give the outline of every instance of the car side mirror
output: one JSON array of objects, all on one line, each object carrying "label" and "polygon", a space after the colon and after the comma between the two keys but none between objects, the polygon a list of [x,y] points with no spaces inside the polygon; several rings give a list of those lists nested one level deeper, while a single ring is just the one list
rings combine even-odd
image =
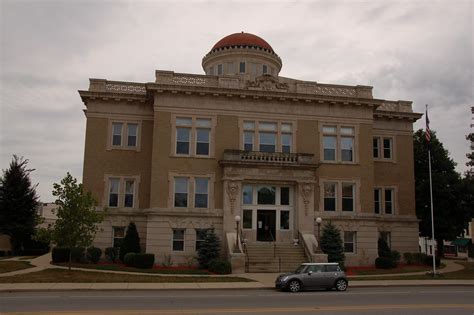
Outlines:
[{"label": "car side mirror", "polygon": [[313,271],[309,271],[308,274],[308,275],[312,275]]}]

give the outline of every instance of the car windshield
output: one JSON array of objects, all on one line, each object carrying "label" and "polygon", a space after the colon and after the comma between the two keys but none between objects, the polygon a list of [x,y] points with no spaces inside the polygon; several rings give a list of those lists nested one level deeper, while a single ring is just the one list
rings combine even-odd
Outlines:
[{"label": "car windshield", "polygon": [[295,271],[295,273],[302,273],[307,266],[305,265],[300,265]]}]

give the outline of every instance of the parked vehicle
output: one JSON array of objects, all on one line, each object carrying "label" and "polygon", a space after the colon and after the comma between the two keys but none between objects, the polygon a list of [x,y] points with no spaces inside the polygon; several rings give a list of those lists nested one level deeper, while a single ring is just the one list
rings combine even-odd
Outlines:
[{"label": "parked vehicle", "polygon": [[339,291],[345,291],[348,286],[348,280],[344,271],[342,271],[338,263],[304,263],[297,268],[295,272],[291,273],[285,273],[278,276],[275,282],[275,288],[283,290],[288,290],[292,292],[297,292],[301,290],[324,288],[329,290],[334,288]]}]

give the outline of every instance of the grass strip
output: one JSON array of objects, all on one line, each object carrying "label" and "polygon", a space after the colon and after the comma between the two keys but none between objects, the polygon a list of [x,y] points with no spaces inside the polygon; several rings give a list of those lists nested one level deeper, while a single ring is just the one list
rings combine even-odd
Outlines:
[{"label": "grass strip", "polygon": [[[72,263],[71,266],[76,268],[93,269],[97,270],[118,271],[133,272],[137,273],[154,274],[164,274],[187,275],[211,275],[208,271],[197,269],[144,269],[129,267],[121,265],[108,265],[92,264],[76,263]],[[66,267],[69,265],[66,263],[57,263],[58,266]]]},{"label": "grass strip", "polygon": [[24,261],[0,261],[0,274],[2,273],[6,273],[21,270],[30,268],[35,267],[28,262]]}]

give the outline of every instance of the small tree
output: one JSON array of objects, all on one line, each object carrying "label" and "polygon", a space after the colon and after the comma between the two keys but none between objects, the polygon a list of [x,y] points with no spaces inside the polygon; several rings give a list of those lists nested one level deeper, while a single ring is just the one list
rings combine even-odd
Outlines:
[{"label": "small tree", "polygon": [[124,238],[120,247],[120,249],[119,256],[121,261],[124,262],[124,258],[127,253],[140,253],[140,240],[135,223],[131,222],[128,226],[125,237]]},{"label": "small tree", "polygon": [[391,254],[391,250],[387,243],[383,238],[379,238],[378,241],[378,257],[384,257],[389,258]]},{"label": "small tree", "polygon": [[321,238],[321,247],[322,251],[328,255],[328,262],[338,262],[344,268],[344,263],[345,257],[344,252],[343,243],[339,229],[329,221],[323,226]]},{"label": "small tree", "polygon": [[39,236],[41,238],[48,238],[55,245],[69,248],[69,270],[71,267],[71,253],[73,248],[90,246],[98,230],[97,224],[103,220],[103,213],[95,211],[96,202],[90,193],[84,193],[82,184],[78,184],[76,180],[69,173],[62,179],[60,184],[54,183],[53,196],[57,197],[56,203],[57,207],[56,211],[58,220],[48,229],[41,229]]},{"label": "small tree", "polygon": [[32,185],[29,177],[33,169],[28,169],[27,166],[28,161],[14,155],[11,163],[9,169],[5,170],[0,178],[0,234],[4,234],[9,236],[14,254],[18,254],[23,250],[26,243],[31,243],[31,237],[34,235],[36,226],[39,221],[39,217],[37,214],[37,210],[39,203],[36,193],[36,185]]},{"label": "small tree", "polygon": [[209,263],[220,256],[220,241],[215,232],[213,228],[208,231],[198,252],[198,261],[201,268],[206,269],[209,267]]}]

